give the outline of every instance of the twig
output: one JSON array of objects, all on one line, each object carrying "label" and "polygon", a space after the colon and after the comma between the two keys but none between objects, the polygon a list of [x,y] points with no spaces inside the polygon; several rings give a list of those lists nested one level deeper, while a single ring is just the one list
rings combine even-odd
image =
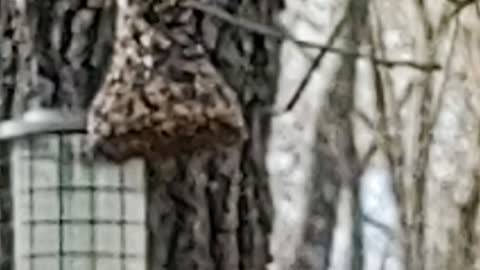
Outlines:
[{"label": "twig", "polygon": [[[426,123],[427,130],[426,133],[431,134],[435,124],[437,123],[440,113],[445,95],[448,90],[447,84],[449,78],[448,78],[451,73],[451,62],[453,61],[453,57],[455,49],[456,41],[459,34],[459,27],[460,22],[458,17],[456,17],[452,36],[450,42],[445,62],[445,68],[442,74],[440,87],[438,96],[432,102],[428,112],[429,114]],[[423,142],[425,147],[430,145],[432,138],[425,136],[428,140],[427,142]]]},{"label": "twig", "polygon": [[[322,49],[315,58],[312,63],[307,73],[302,80],[298,87],[295,91],[293,96],[289,102],[288,102],[284,112],[290,111],[295,105],[304,91],[314,71],[316,70],[324,56],[326,55],[327,51],[326,49]],[[335,39],[339,34],[346,21],[346,17],[344,17],[336,26],[327,43],[328,45],[332,45],[334,43]]]},{"label": "twig", "polygon": [[293,42],[300,46],[307,48],[314,48],[351,57],[361,58],[365,58],[370,60],[376,64],[388,67],[405,66],[421,70],[429,71],[441,69],[441,65],[437,63],[420,63],[415,61],[386,59],[378,58],[372,55],[330,46],[326,44],[302,40],[297,39],[291,35],[285,32],[263,24],[252,21],[247,19],[234,16],[223,10],[217,7],[197,1],[188,0],[177,3],[181,6],[197,10],[209,15],[214,16],[232,25],[240,27],[248,31],[273,38],[280,40],[288,40]]},{"label": "twig", "polygon": [[449,0],[447,1],[455,5],[455,9],[444,17],[443,19],[442,17],[441,26],[442,26],[446,27],[451,20],[455,17],[459,15],[464,9],[473,4],[474,4],[478,7],[476,0],[467,0],[459,1]]}]

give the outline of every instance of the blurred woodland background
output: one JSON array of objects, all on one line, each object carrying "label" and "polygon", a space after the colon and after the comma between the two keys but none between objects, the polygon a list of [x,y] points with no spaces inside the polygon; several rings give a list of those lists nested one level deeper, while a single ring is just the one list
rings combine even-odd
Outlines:
[{"label": "blurred woodland background", "polygon": [[[211,64],[236,94],[245,121],[248,138],[240,143],[214,151],[207,150],[157,159],[146,159],[146,217],[148,269],[291,270],[453,270],[480,269],[480,108],[480,1],[472,0],[197,0],[0,0],[0,120],[17,119],[26,112],[44,108],[81,113],[90,110],[92,102],[116,62],[111,60],[132,52],[113,48],[121,32],[130,9],[148,10],[138,19],[153,27],[153,40],[163,33],[174,46],[163,50],[166,60],[170,55],[185,54],[184,48],[199,44]],[[14,223],[11,156],[13,141],[2,141],[0,147],[0,270],[13,270],[15,228]],[[170,62],[160,59],[156,68]],[[169,24],[170,13],[177,20]],[[149,66],[146,60],[139,65]]]}]

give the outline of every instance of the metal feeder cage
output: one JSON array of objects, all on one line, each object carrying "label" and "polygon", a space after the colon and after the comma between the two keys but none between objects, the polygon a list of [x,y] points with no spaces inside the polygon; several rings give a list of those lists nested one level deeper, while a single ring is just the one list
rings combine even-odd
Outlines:
[{"label": "metal feeder cage", "polygon": [[87,269],[100,270],[137,270],[146,269],[146,202],[144,168],[144,162],[139,159],[130,160],[120,165],[101,160],[86,159],[82,152],[85,141],[85,113],[69,113],[42,109],[25,113],[21,118],[0,122],[0,140],[11,142],[11,184],[13,199],[14,264],[15,270],[83,270]]}]

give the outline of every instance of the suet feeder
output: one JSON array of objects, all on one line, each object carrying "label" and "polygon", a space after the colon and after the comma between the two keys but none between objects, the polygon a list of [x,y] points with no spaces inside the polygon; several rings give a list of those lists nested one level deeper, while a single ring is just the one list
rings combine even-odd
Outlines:
[{"label": "suet feeder", "polygon": [[11,146],[11,183],[13,200],[14,260],[15,270],[83,270],[87,269],[104,270],[135,270],[146,269],[146,206],[144,163],[139,159],[133,159],[119,165],[84,157],[83,151],[86,140],[85,129],[85,113],[70,113],[44,109],[26,112],[21,118],[0,122],[0,140],[9,142]]},{"label": "suet feeder", "polygon": [[199,21],[192,9],[169,4],[169,1],[135,0],[123,2],[119,5],[113,56],[109,71],[102,86],[95,97],[88,115],[87,128],[92,147],[111,159],[122,161],[132,157],[161,158],[208,149],[220,148],[241,143],[247,138],[246,124],[236,92],[232,89],[213,64],[208,53],[203,44],[202,36],[198,28]]}]

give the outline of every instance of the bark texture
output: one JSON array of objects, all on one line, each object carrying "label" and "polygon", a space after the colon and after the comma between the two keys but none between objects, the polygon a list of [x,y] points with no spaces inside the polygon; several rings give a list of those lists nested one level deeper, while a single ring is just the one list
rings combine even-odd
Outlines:
[{"label": "bark texture", "polygon": [[[150,163],[152,170],[150,207],[151,237],[152,243],[169,243],[166,245],[152,244],[150,265],[157,269],[221,269],[265,269],[266,263],[270,261],[269,248],[269,233],[271,229],[272,211],[270,192],[264,165],[265,139],[268,132],[268,109],[272,99],[276,72],[276,44],[261,36],[254,35],[208,15],[204,14],[199,24],[207,50],[211,51],[212,59],[225,79],[236,91],[242,106],[249,131],[249,139],[240,147],[234,147],[218,153],[208,152]],[[261,18],[263,23],[271,23],[272,14],[279,7],[267,1],[260,3],[253,1],[240,1],[226,7],[234,14],[254,20]]]},{"label": "bark texture", "polygon": [[[149,196],[148,200],[149,258],[149,269],[264,269],[270,258],[268,245],[273,210],[271,205],[270,192],[264,165],[265,139],[269,131],[267,111],[273,98],[277,65],[277,44],[259,35],[253,34],[202,12],[194,12],[196,37],[201,39],[213,64],[237,94],[249,130],[248,139],[243,144],[220,151],[202,151],[194,154],[151,160],[146,164],[149,170],[148,183]],[[2,1],[2,12],[10,15],[1,17],[2,43],[1,109],[6,113],[1,117],[13,117],[36,107],[45,107],[76,111],[85,111],[102,83],[111,61],[117,2],[105,0],[72,1],[68,0],[50,1]],[[273,13],[279,8],[279,3],[260,2],[245,0],[231,2],[213,1],[229,13],[272,24]],[[10,239],[1,233],[2,260],[11,256]],[[8,223],[10,210],[0,216]],[[8,259],[4,264],[9,267]]]},{"label": "bark texture", "polygon": [[[19,22],[18,14],[15,13],[15,7],[11,1],[2,1],[0,4],[0,121],[8,119],[11,113],[12,102],[15,86],[15,80],[17,65],[17,57],[18,43],[14,41],[15,27]],[[10,270],[13,266],[13,231],[11,222],[12,220],[12,203],[10,190],[9,167],[9,147],[6,143],[0,142],[0,269],[5,270]]]}]

